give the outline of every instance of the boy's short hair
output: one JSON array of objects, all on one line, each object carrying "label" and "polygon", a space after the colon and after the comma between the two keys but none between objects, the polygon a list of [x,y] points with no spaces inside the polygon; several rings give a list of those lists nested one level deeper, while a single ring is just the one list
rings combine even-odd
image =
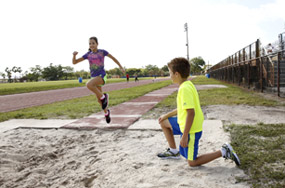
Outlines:
[{"label": "boy's short hair", "polygon": [[169,68],[173,73],[177,72],[180,73],[181,77],[183,78],[187,78],[189,76],[190,72],[190,66],[189,61],[185,58],[179,57],[181,58],[175,58],[172,60],[167,64]]}]

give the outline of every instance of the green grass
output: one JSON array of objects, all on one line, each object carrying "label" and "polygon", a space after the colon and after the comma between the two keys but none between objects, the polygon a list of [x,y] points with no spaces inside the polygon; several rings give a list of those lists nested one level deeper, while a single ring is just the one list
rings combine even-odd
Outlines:
[{"label": "green grass", "polygon": [[201,106],[214,105],[240,105],[261,106],[278,106],[279,104],[277,101],[266,99],[256,93],[257,92],[251,91],[246,91],[240,87],[228,84],[224,84],[228,87],[226,88],[222,88],[203,90],[198,91],[200,99]]},{"label": "green grass", "polygon": [[223,86],[224,83],[220,81],[216,80],[212,78],[208,78],[204,76],[197,76],[197,77],[192,80],[191,80],[194,85],[207,85],[211,84],[220,85],[222,84]]},{"label": "green grass", "polygon": [[[32,92],[49,90],[58,89],[68,88],[79,87],[85,86],[85,85],[88,80],[83,80],[83,83],[79,83],[78,80],[66,80],[62,81],[50,81],[36,82],[16,83],[6,83],[0,84],[0,95],[5,95],[23,93],[27,93]],[[107,80],[107,84],[111,83],[124,82],[126,81],[126,78],[113,78]],[[143,78],[139,78],[139,80],[152,79],[154,79],[151,77],[147,77]],[[130,81],[134,81],[134,78],[130,78]]]},{"label": "green grass", "polygon": [[285,187],[285,124],[260,124],[256,125],[229,125],[224,128],[229,131],[231,135],[231,143],[235,149],[241,161],[241,165],[240,168],[244,170],[246,174],[251,178],[247,179],[238,179],[241,181],[246,181],[252,185],[252,187],[270,187],[274,188]]},{"label": "green grass", "polygon": [[[201,106],[216,105],[240,105],[261,106],[278,106],[280,105],[277,101],[266,99],[259,95],[253,91],[247,91],[237,86],[220,82],[213,79],[209,79],[203,76],[197,76],[192,82],[196,85],[215,84],[219,84],[226,85],[228,88],[221,88],[202,90],[198,91]],[[172,110],[176,108],[176,103],[177,91],[172,94],[159,103],[150,111],[145,114],[142,118],[157,118],[162,114],[160,113],[165,113]],[[208,79],[209,83],[206,82]]]},{"label": "green grass", "polygon": [[[97,98],[93,95],[85,97],[64,101],[55,103],[41,106],[28,108],[21,110],[14,111],[12,112],[0,113],[0,122],[2,122],[11,119],[27,119],[31,118],[40,119],[70,119],[81,118],[89,115],[95,112],[101,111],[101,107],[97,101]],[[108,106],[113,106],[132,99],[136,98],[154,90],[159,89],[173,83],[169,80],[166,81],[156,82],[149,84],[125,89],[117,90],[109,92],[110,101]]]},{"label": "green grass", "polygon": [[[277,101],[266,99],[257,94],[256,92],[252,91],[246,91],[240,87],[228,84],[222,84],[227,86],[227,88],[218,88],[214,89],[200,90],[198,91],[199,95],[200,101],[201,106],[216,105],[241,105],[241,104],[245,105],[258,106],[278,106],[279,104]],[[159,108],[163,108],[165,107],[174,109],[175,107],[176,109],[176,100],[177,92],[175,92],[159,103],[158,103],[156,107]],[[200,83],[207,84],[204,79],[203,77],[197,77],[197,78],[192,81],[192,82],[197,84],[198,86],[199,84]],[[219,83],[212,80],[214,79],[208,79],[210,83],[218,84]]]}]

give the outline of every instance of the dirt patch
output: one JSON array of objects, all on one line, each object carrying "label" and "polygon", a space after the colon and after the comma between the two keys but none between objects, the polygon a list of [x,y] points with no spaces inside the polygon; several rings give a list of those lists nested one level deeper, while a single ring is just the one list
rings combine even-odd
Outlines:
[{"label": "dirt patch", "polygon": [[[282,106],[278,107],[253,106],[243,105],[237,105],[233,106],[225,105],[212,105],[208,106],[202,107],[202,111],[204,112],[204,118],[208,120],[222,120],[224,124],[256,124],[260,123],[269,124],[276,124],[285,123],[285,107]],[[174,109],[168,108],[155,108],[143,116],[144,119],[158,119],[160,116]]]},{"label": "dirt patch", "polygon": [[196,89],[199,90],[213,89],[216,88],[227,88],[227,86],[223,85],[218,85],[213,84],[209,85],[195,85]]},{"label": "dirt patch", "polygon": [[221,120],[226,124],[255,124],[259,123],[270,124],[276,124],[285,123],[285,107],[273,107],[257,106],[237,105],[233,106],[223,105],[211,105],[213,106],[209,106],[203,107],[203,111],[205,116],[205,119],[216,119]]}]

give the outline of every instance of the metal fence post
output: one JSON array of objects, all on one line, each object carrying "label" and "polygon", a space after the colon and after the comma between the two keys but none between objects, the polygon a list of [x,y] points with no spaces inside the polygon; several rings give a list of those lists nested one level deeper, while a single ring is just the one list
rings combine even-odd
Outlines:
[{"label": "metal fence post", "polygon": [[281,52],[279,52],[278,55],[277,72],[277,87],[278,97],[280,97],[280,64],[281,56]]}]

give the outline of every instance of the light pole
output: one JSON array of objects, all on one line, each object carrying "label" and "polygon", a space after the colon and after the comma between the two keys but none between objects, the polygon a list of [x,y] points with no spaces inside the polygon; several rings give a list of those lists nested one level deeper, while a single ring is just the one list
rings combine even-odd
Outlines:
[{"label": "light pole", "polygon": [[184,25],[184,26],[186,34],[186,39],[187,53],[187,59],[189,62],[189,51],[188,38],[188,26],[186,22]]}]

